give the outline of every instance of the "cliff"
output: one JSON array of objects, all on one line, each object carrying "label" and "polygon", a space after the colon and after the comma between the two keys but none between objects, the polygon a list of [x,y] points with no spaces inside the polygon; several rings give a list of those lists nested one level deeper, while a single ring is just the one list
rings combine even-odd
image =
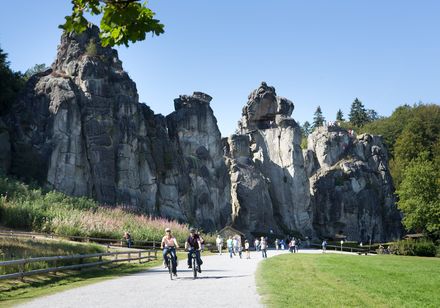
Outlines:
[{"label": "cliff", "polygon": [[98,28],[94,27],[79,35],[63,35],[56,59],[50,70],[33,76],[26,85],[26,89],[7,116],[0,120],[0,168],[18,177],[37,181],[46,186],[74,196],[88,196],[104,204],[115,205],[120,204],[140,212],[179,220],[211,231],[218,230],[229,223],[249,236],[261,233],[288,234],[299,233],[304,236],[333,238],[337,234],[343,234],[354,240],[385,240],[397,237],[401,234],[400,214],[396,209],[392,182],[388,169],[387,152],[379,136],[366,135],[355,137],[339,127],[321,127],[308,137],[308,150],[301,150],[301,129],[291,116],[294,109],[293,102],[276,94],[275,88],[263,83],[248,96],[236,134],[222,140],[213,111],[210,106],[211,96],[201,92],[180,96],[174,100],[175,111],[166,117],[155,113],[146,105],[139,102],[136,85],[124,70],[115,50],[99,46]]}]

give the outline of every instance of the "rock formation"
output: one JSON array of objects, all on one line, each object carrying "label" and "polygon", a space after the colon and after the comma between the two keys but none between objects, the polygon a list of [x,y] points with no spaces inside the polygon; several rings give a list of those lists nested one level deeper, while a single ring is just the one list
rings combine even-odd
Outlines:
[{"label": "rock formation", "polygon": [[304,236],[333,238],[337,234],[343,234],[354,240],[385,240],[400,236],[400,215],[395,206],[392,182],[388,169],[387,152],[378,136],[364,135],[356,138],[338,127],[320,128],[309,136],[307,151],[301,149],[301,129],[291,116],[295,105],[287,99],[277,96],[275,89],[264,83],[249,95],[236,134],[222,140],[216,119],[210,106],[211,96],[200,92],[181,96],[174,101],[175,111],[166,117],[156,114],[146,105],[139,102],[136,86],[124,70],[115,50],[99,46],[98,28],[94,27],[79,35],[63,35],[56,59],[51,69],[33,76],[28,82],[25,90],[8,115],[0,120],[0,169],[22,178],[36,180],[45,185],[70,195],[91,197],[105,204],[129,206],[141,212],[179,220],[214,232],[229,223],[248,235],[297,233]]},{"label": "rock formation", "polygon": [[184,96],[176,100],[176,111],[166,118],[160,115],[155,115],[149,107],[139,102],[135,84],[124,70],[115,50],[99,46],[98,28],[94,27],[79,35],[63,35],[56,60],[51,69],[32,78],[28,84],[25,92],[8,118],[11,129],[13,158],[11,172],[16,175],[35,179],[69,195],[92,197],[105,204],[125,204],[149,213],[194,223],[210,230],[222,227],[230,217],[229,184],[226,167],[222,159],[221,137],[212,111],[209,105],[210,97],[199,92],[192,96]]},{"label": "rock formation", "polygon": [[[294,107],[292,102],[276,95],[274,88],[263,82],[260,87],[250,94],[246,105],[243,109],[242,117],[236,134],[229,138],[230,157],[233,168],[231,178],[232,190],[234,209],[234,223],[240,228],[245,228],[249,223],[250,218],[245,220],[237,214],[252,212],[253,217],[260,216],[265,223],[256,225],[253,231],[266,233],[270,231],[287,233],[292,231],[311,236],[313,232],[311,223],[312,219],[312,211],[310,207],[309,182],[304,167],[302,151],[300,147],[301,139],[300,127],[290,116]],[[255,199],[259,193],[263,195],[255,200],[250,200],[245,196],[250,195]]]},{"label": "rock formation", "polygon": [[400,214],[396,207],[392,180],[388,168],[387,150],[383,144],[381,137],[365,134],[355,137],[347,131],[337,126],[317,128],[308,138],[308,148],[305,152],[306,169],[310,178],[310,184],[313,212],[313,225],[318,237],[334,238],[338,234],[344,235],[353,240],[365,241],[385,241],[399,237],[402,231]]}]

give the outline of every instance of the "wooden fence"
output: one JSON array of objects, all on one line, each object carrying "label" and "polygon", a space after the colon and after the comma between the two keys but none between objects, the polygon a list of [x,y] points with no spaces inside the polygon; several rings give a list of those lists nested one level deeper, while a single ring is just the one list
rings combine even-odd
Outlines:
[{"label": "wooden fence", "polygon": [[[326,248],[328,250],[342,251],[356,253],[361,254],[376,253],[376,251],[372,250],[371,250],[368,248],[359,248],[347,246],[341,245],[343,246],[333,245],[327,245]],[[311,247],[322,248],[321,244],[312,244],[314,243],[310,244]]]},{"label": "wooden fence", "polygon": [[[7,279],[20,278],[22,279],[26,276],[55,272],[100,266],[107,264],[119,262],[129,262],[138,260],[142,264],[142,260],[146,260],[146,262],[157,259],[157,250],[133,250],[129,251],[124,251],[101,253],[64,256],[41,257],[15,260],[6,261],[0,262],[0,266],[9,267],[18,266],[19,270],[18,272],[2,275],[0,275],[0,279]],[[53,266],[48,268],[37,269],[26,271],[26,264],[36,263],[34,262],[48,262],[53,263]],[[60,266],[56,266],[57,263],[68,261],[72,261],[73,260],[78,260],[78,264]],[[84,261],[87,259],[93,259],[86,262]]]},{"label": "wooden fence", "polygon": [[[48,238],[52,238],[65,239],[77,241],[82,242],[94,242],[107,245],[119,247],[127,247],[127,243],[125,239],[121,238],[120,239],[98,238],[94,237],[72,236],[57,235],[46,233],[29,232],[15,231],[6,231],[2,230],[4,231],[0,231],[0,237],[11,237],[34,238],[39,237]],[[160,241],[150,240],[132,240],[131,248],[146,249],[158,249],[160,246]]]}]

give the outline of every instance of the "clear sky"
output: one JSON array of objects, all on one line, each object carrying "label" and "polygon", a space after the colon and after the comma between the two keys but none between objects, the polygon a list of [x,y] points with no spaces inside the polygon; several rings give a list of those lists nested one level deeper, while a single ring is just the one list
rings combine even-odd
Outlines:
[{"label": "clear sky", "polygon": [[[212,107],[217,118],[222,135],[226,136],[234,132],[249,93],[263,81],[275,86],[278,95],[286,97],[295,102],[293,118],[302,123],[307,120],[311,121],[316,107],[320,105],[327,120],[334,120],[339,107],[347,115],[352,101],[358,96],[368,109],[374,109],[381,115],[388,116],[398,106],[405,103],[427,102],[440,103],[440,1],[370,0],[366,1],[344,0],[301,1],[287,0],[262,1],[258,0],[223,1],[193,0],[150,0],[150,5],[165,25],[165,34],[125,47],[117,48],[125,69],[137,85],[141,102],[145,102],[157,113],[167,114],[173,111],[173,100],[180,94],[190,94],[194,91],[201,91],[213,96]],[[61,33],[57,27],[72,8],[69,0],[2,0],[0,8],[0,47],[9,54],[12,69],[24,71],[38,63],[52,64]]]}]

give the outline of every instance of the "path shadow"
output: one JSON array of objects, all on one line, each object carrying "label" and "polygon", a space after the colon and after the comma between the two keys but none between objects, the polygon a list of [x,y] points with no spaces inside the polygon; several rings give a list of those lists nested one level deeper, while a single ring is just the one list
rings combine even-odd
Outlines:
[{"label": "path shadow", "polygon": [[[199,279],[203,280],[214,279],[223,279],[234,278],[247,277],[251,275],[235,275],[233,276],[201,276],[203,277],[198,276],[195,280],[199,280]],[[176,281],[177,280],[194,280],[194,278],[192,277],[177,277]]]}]

